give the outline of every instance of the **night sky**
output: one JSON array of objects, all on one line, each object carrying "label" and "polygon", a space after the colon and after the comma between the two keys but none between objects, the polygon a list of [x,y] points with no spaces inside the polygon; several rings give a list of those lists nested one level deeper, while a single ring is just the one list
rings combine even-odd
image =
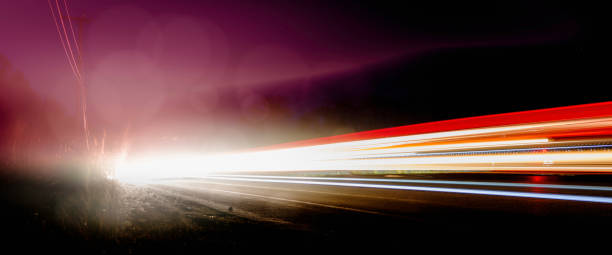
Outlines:
[{"label": "night sky", "polygon": [[[129,142],[132,151],[175,150],[218,151],[247,148],[318,137],[431,121],[610,100],[607,50],[603,17],[593,7],[570,2],[546,1],[381,1],[191,1],[104,0],[100,1],[68,1],[71,15],[89,18],[80,35],[91,132],[97,141],[104,139],[110,152]],[[4,159],[18,158],[34,151],[52,151],[69,148],[78,149],[79,117],[76,83],[59,39],[47,1],[5,1],[0,12],[0,120],[0,145]]]}]

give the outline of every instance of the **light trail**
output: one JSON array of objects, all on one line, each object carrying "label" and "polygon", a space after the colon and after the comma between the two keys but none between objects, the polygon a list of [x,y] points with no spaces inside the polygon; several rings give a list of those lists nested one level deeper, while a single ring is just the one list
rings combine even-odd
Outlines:
[{"label": "light trail", "polygon": [[397,157],[427,156],[448,156],[452,155],[456,156],[463,155],[486,154],[513,153],[524,153],[528,152],[535,153],[544,151],[551,152],[556,152],[572,150],[578,150],[601,149],[612,149],[612,145],[588,145],[584,146],[571,146],[549,147],[524,148],[522,149],[510,149],[488,150],[481,150],[459,151],[445,152],[411,153],[403,154],[381,155],[359,158],[355,158],[358,159],[384,158]]},{"label": "light trail", "polygon": [[232,178],[236,177],[240,178],[261,179],[277,179],[300,180],[346,181],[369,182],[405,183],[432,184],[464,185],[479,186],[511,187],[530,188],[538,188],[561,189],[578,190],[601,191],[612,191],[612,187],[602,186],[571,185],[549,184],[518,183],[500,182],[486,182],[464,181],[432,180],[418,180],[396,179],[369,178],[331,177],[304,177],[282,176],[252,175],[215,175],[209,177],[225,177]]},{"label": "light trail", "polygon": [[[579,172],[612,173],[612,102],[479,117],[439,122],[443,127],[438,128],[439,132],[425,133],[406,131],[409,135],[345,141],[345,137],[323,139],[319,145],[308,142],[306,146],[282,147],[275,149],[264,149],[213,155],[193,155],[162,153],[117,161],[116,177],[121,180],[131,180],[182,177],[203,177],[213,174],[260,172],[327,171],[480,171],[547,172]],[[473,126],[474,119],[484,123],[484,127],[448,131],[448,123],[455,123],[457,127]],[[553,118],[543,113],[559,114],[554,121],[540,121],[525,123],[513,123],[523,118],[534,121],[536,116],[542,120],[549,120]],[[415,130],[436,130],[432,123],[414,125]],[[493,120],[514,125],[490,126]]]},{"label": "light trail", "polygon": [[506,140],[483,142],[468,142],[449,144],[430,145],[418,146],[416,145],[394,148],[389,149],[385,148],[381,149],[375,148],[368,148],[369,151],[374,150],[378,153],[385,154],[411,152],[428,151],[451,150],[461,149],[464,150],[476,148],[491,147],[511,146],[534,145],[542,145],[548,143],[550,139],[544,138],[537,139],[513,140]]},{"label": "light trail", "polygon": [[[440,121],[388,128],[327,137],[311,139],[307,140],[269,146],[259,149],[262,150],[271,150],[337,143],[360,141],[385,138],[393,139],[397,137],[413,135],[440,133],[456,131],[460,131],[498,127],[505,127],[537,123],[551,123],[577,120],[605,118],[612,116],[612,102],[603,102],[590,104],[567,106],[554,108],[533,110],[519,112],[505,113]],[[612,135],[609,123],[606,130],[602,134]],[[499,135],[506,135],[502,133]],[[465,133],[463,135],[469,135]]]},{"label": "light trail", "polygon": [[550,193],[537,193],[527,192],[507,191],[495,190],[473,189],[458,188],[436,187],[413,186],[378,184],[357,183],[341,182],[328,182],[314,181],[292,180],[268,179],[236,178],[207,176],[206,179],[212,179],[233,181],[256,182],[272,183],[291,184],[321,185],[326,186],[352,187],[361,188],[390,189],[396,190],[419,191],[433,192],[454,193],[477,195],[504,196],[509,197],[516,197],[540,199],[566,200],[570,201],[602,203],[612,203],[612,197],[589,196],[581,195],[558,194]]},{"label": "light trail", "polygon": [[478,154],[472,155],[463,151],[458,155],[447,154],[441,155],[414,155],[380,158],[378,154],[371,158],[365,158],[361,155],[353,155],[361,152],[342,151],[320,148],[313,150],[309,148],[300,148],[283,150],[232,154],[202,156],[194,155],[165,155],[161,156],[155,155],[134,160],[121,162],[117,166],[116,170],[117,178],[136,180],[144,178],[201,177],[211,174],[218,174],[232,172],[262,172],[319,171],[348,170],[352,171],[369,170],[445,170],[490,171],[504,170],[527,171],[541,171],[574,172],[578,171],[601,172],[612,172],[612,151],[605,149],[595,149],[591,146],[587,150],[583,150],[579,147],[563,150],[516,152],[499,153],[499,150],[494,150],[489,154],[483,154],[487,151],[478,150]]}]

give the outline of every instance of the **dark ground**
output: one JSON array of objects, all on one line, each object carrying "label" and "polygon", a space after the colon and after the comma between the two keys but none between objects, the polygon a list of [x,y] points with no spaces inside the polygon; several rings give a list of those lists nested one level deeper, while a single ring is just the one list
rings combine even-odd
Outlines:
[{"label": "dark ground", "polygon": [[[228,253],[259,251],[288,253],[366,251],[411,251],[421,247],[436,250],[485,250],[490,248],[518,251],[529,249],[557,249],[571,246],[589,249],[605,245],[612,222],[612,211],[608,204],[524,200],[503,198],[485,198],[481,196],[433,194],[415,192],[381,191],[350,189],[341,190],[323,187],[288,186],[283,188],[296,190],[279,192],[283,185],[268,186],[258,183],[259,188],[232,187],[231,183],[201,184],[197,191],[164,184],[146,185],[121,184],[101,179],[91,178],[87,182],[84,174],[76,175],[77,171],[66,171],[63,175],[39,177],[4,174],[1,179],[0,200],[2,207],[2,239],[6,248],[14,248],[23,253],[41,253],[54,252],[88,254],[94,253],[105,254],[167,254],[221,252]],[[408,178],[435,179],[464,179],[516,181],[530,176],[500,175],[446,175],[413,175]],[[605,184],[612,180],[607,176],[552,176],[553,181],[577,183]],[[346,206],[364,211],[355,211],[323,206],[318,204]],[[250,197],[227,192],[248,192],[262,197]],[[333,191],[337,195],[312,196],[313,192],[323,193]],[[273,201],[266,197],[286,197],[288,201]],[[378,197],[374,199],[365,198],[364,194]],[[293,200],[312,204],[299,204]]]},{"label": "dark ground", "polygon": [[143,187],[121,184],[101,179],[90,180],[89,185],[85,185],[85,176],[75,176],[75,172],[69,171],[64,175],[47,177],[19,176],[3,176],[1,183],[0,202],[2,206],[2,234],[4,243],[19,251],[28,253],[51,252],[90,254],[138,253],[143,254],[169,254],[217,250],[228,251],[247,250],[285,243],[299,244],[310,239],[306,233],[272,224],[251,221],[232,215],[230,211],[220,211],[209,208],[195,208],[188,202],[157,194]]}]

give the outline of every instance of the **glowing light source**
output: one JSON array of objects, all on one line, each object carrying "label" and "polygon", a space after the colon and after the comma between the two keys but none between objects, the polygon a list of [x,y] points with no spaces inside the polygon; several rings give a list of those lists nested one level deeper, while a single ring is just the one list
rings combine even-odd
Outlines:
[{"label": "glowing light source", "polygon": [[[441,128],[439,132],[427,133],[414,132],[408,135],[349,141],[338,138],[337,142],[316,144],[286,148],[253,150],[245,152],[214,155],[177,155],[162,153],[155,155],[123,160],[116,167],[116,178],[123,180],[135,180],[178,177],[201,177],[213,174],[232,172],[280,171],[393,170],[426,170],[499,171],[612,172],[612,139],[601,134],[612,134],[612,103],[556,109],[553,113],[565,114],[560,120],[554,121],[519,124],[515,123],[521,115],[532,116],[526,120],[532,121],[536,120],[534,116],[540,116],[544,121],[551,118],[541,115],[550,110],[469,119],[482,121],[494,119],[506,124],[505,118],[511,118],[513,125],[499,126],[483,125],[487,127],[456,130]],[[594,118],[571,119],[584,114],[573,111],[584,108],[594,110]],[[458,122],[469,126],[464,119]],[[431,128],[430,124],[424,125]]]}]

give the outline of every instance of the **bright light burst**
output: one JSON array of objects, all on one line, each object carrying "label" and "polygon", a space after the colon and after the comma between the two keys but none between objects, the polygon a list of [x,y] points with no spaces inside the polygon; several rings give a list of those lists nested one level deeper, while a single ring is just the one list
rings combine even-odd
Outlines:
[{"label": "bright light burst", "polygon": [[472,171],[543,171],[564,172],[568,171],[607,172],[612,171],[612,138],[600,135],[586,137],[573,135],[577,132],[608,129],[612,126],[612,118],[592,118],[586,119],[525,124],[430,133],[314,145],[298,147],[211,155],[161,154],[130,158],[118,161],[116,168],[116,178],[125,181],[135,182],[164,178],[193,177],[202,177],[212,174],[239,172],[267,172],[359,170],[430,170],[447,171],[451,170]]}]

